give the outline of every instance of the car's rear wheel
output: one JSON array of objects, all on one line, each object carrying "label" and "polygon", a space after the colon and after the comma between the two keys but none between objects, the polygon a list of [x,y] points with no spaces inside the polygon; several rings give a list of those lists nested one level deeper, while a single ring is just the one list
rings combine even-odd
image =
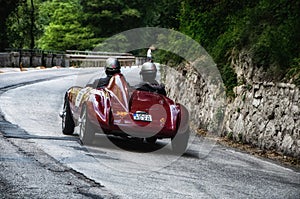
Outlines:
[{"label": "car's rear wheel", "polygon": [[61,113],[62,121],[62,130],[63,134],[68,135],[72,135],[74,131],[75,125],[75,124],[72,117],[69,101],[66,98],[65,100],[63,110],[62,115]]},{"label": "car's rear wheel", "polygon": [[87,115],[88,113],[86,107],[87,106],[83,106],[81,115],[79,121],[80,122],[79,127],[79,137],[82,143],[88,145],[88,144],[92,144],[93,141],[95,136],[95,132],[93,127],[92,126],[91,121],[90,123],[89,119]]},{"label": "car's rear wheel", "polygon": [[177,134],[173,139],[172,137],[172,143],[171,141],[172,147],[172,149],[174,153],[178,154],[182,154],[186,151],[188,144],[188,143],[190,132],[189,128],[185,133],[181,134]]}]

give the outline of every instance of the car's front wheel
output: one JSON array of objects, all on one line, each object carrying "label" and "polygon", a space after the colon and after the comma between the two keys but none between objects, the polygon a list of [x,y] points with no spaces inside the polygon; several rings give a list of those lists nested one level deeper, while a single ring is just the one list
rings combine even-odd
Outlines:
[{"label": "car's front wheel", "polygon": [[92,128],[92,125],[87,115],[88,113],[85,105],[82,110],[81,117],[80,115],[79,122],[79,137],[82,143],[88,145],[88,144],[92,144],[93,140],[94,140],[95,134],[94,128]]},{"label": "car's front wheel", "polygon": [[74,131],[75,125],[75,124],[72,117],[69,101],[66,98],[65,100],[63,110],[62,114],[61,112],[62,124],[62,130],[63,134],[68,135],[72,135]]}]

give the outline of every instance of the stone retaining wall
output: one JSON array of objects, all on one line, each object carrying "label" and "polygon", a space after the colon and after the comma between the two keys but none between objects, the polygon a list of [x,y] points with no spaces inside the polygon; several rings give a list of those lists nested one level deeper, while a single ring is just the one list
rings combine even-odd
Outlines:
[{"label": "stone retaining wall", "polygon": [[236,96],[233,102],[228,104],[225,116],[223,132],[223,135],[230,135],[236,140],[246,142],[264,149],[273,150],[300,158],[300,100],[299,88],[292,84],[279,83],[275,84],[271,82],[266,82],[262,83],[254,83],[251,85],[243,85],[239,86],[234,89]]},{"label": "stone retaining wall", "polygon": [[[182,104],[186,106],[189,111],[192,124],[193,130],[195,130],[199,128],[207,130],[211,132],[220,132],[222,125],[223,118],[225,111],[226,105],[226,101],[225,92],[223,87],[217,84],[214,78],[206,77],[201,76],[198,71],[194,70],[190,67],[179,71],[169,67],[161,67],[164,69],[162,75],[164,78],[163,82],[164,82],[166,86],[166,90],[169,97],[177,102]],[[208,84],[207,82],[212,82]]]},{"label": "stone retaining wall", "polygon": [[[192,68],[177,71],[171,68],[165,67],[164,75],[167,92],[169,97],[185,105],[190,111],[191,120],[194,127],[208,130],[221,136],[229,136],[236,140],[245,142],[263,149],[272,150],[296,157],[300,159],[300,94],[299,88],[292,84],[282,83],[262,82],[246,81],[245,84],[239,86],[234,89],[236,95],[235,99],[230,101],[225,99],[226,109],[224,107],[224,101],[223,97],[217,94],[219,90],[206,80],[199,72]],[[243,76],[248,72],[238,72]]]}]

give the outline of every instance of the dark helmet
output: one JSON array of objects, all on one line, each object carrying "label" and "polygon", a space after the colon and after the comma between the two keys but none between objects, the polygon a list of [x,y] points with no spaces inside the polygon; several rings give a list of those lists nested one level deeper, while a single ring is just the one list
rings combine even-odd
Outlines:
[{"label": "dark helmet", "polygon": [[116,73],[120,73],[121,65],[120,67],[120,62],[115,58],[109,58],[106,60],[105,71],[107,75],[112,75]]},{"label": "dark helmet", "polygon": [[141,68],[140,75],[142,75],[142,76],[145,82],[146,81],[150,81],[155,80],[157,71],[156,65],[154,63],[150,62],[147,62],[143,64]]}]

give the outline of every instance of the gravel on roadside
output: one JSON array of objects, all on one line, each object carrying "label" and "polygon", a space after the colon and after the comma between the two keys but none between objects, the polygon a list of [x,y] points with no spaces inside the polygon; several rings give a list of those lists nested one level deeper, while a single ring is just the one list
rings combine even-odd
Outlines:
[{"label": "gravel on roadside", "polygon": [[236,141],[233,140],[226,137],[220,137],[209,133],[204,130],[198,128],[197,135],[207,137],[207,138],[215,140],[218,144],[232,148],[255,156],[261,158],[265,158],[269,160],[295,169],[300,170],[300,159],[282,154],[279,153],[274,150],[265,150],[258,148],[260,147],[253,146],[249,144]]}]

